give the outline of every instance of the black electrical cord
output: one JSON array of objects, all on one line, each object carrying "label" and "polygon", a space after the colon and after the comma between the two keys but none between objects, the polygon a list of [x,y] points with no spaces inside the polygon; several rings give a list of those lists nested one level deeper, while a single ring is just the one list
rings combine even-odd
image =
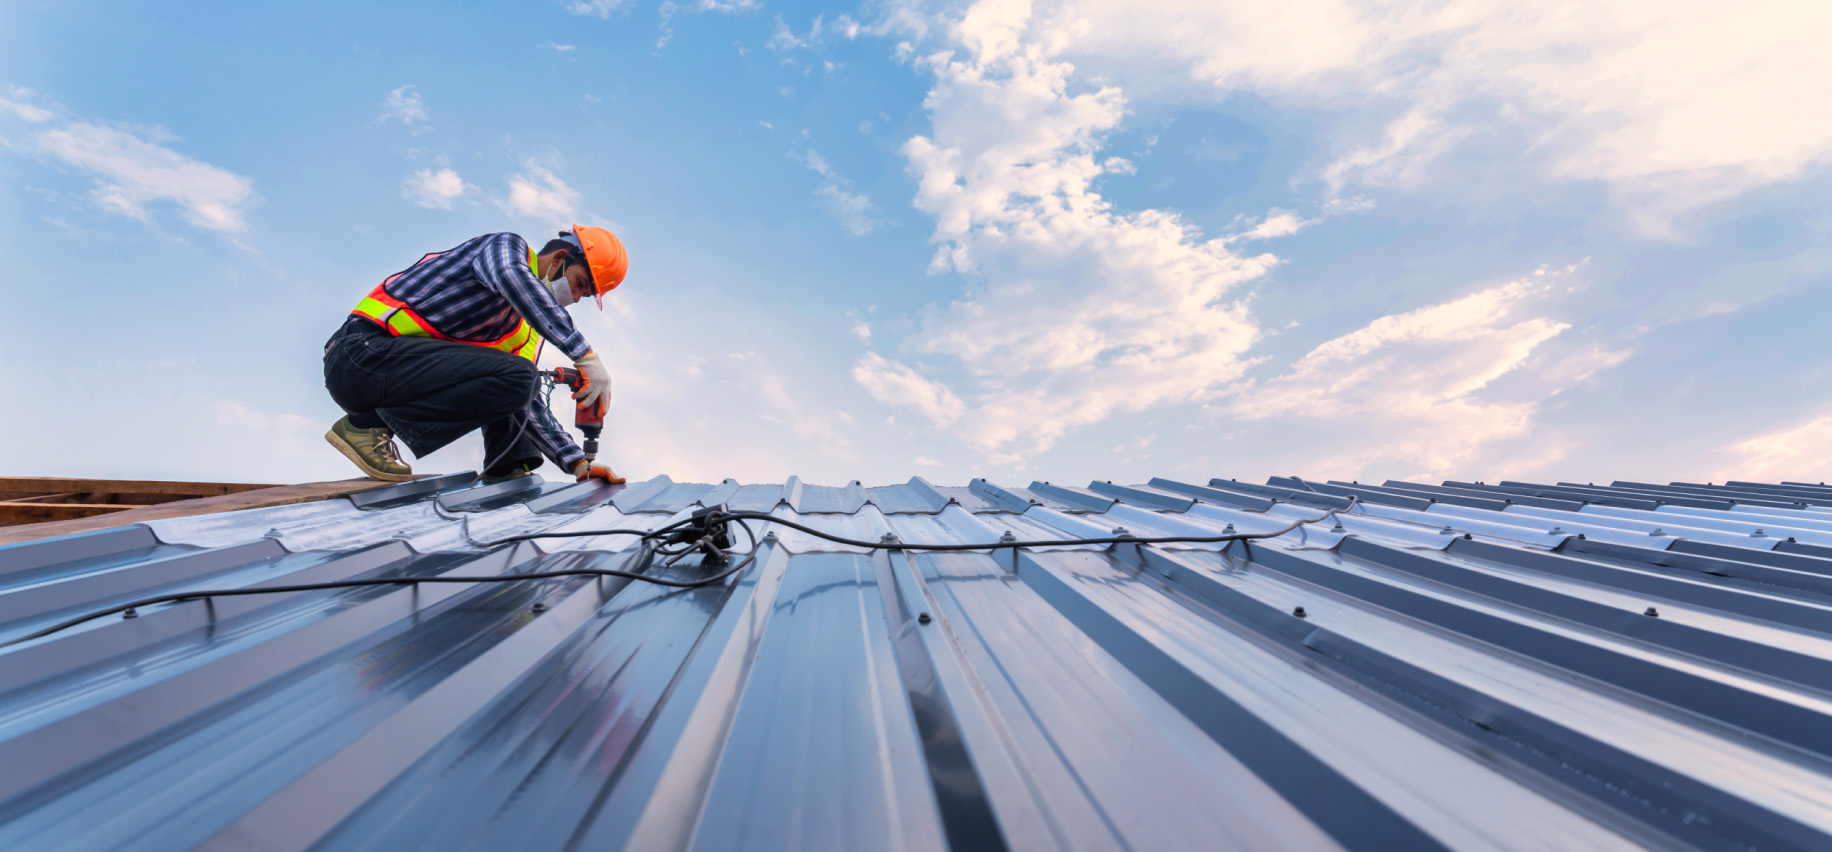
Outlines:
[{"label": "black electrical cord", "polygon": [[[672,580],[626,570],[589,568],[484,576],[446,576],[355,579],[317,583],[228,589],[195,590],[147,597],[83,614],[0,644],[4,648],[38,639],[97,618],[162,603],[229,596],[272,594],[392,585],[417,585],[423,583],[494,583],[582,576],[619,577],[672,588],[693,588],[716,583],[742,571],[755,560],[757,539],[749,525],[739,521],[751,543],[751,552],[724,571],[694,580]],[[671,551],[650,542],[694,521],[688,518],[654,530],[607,530],[598,534],[630,534],[642,537],[644,544],[636,559],[645,570],[656,555],[675,556],[669,565],[699,548],[700,542],[687,542],[685,547]]]},{"label": "black electrical cord", "polygon": [[[1202,543],[1254,540],[1281,536],[1306,524],[1320,522],[1352,508],[1360,501],[1350,496],[1347,506],[1329,510],[1314,518],[1300,519],[1276,530],[1256,533],[1235,533],[1211,536],[1175,536],[1141,537],[1129,535],[1097,538],[998,541],[990,543],[938,544],[906,543],[894,540],[872,542],[841,537],[769,514],[751,511],[722,513],[716,516],[717,520],[745,520],[754,519],[793,528],[832,542],[871,549],[927,551],[966,551],[1049,546],[1125,543],[1139,544]],[[494,546],[506,543],[546,538],[580,537],[609,534],[605,531],[578,530],[572,531],[525,534],[479,543],[478,546]]]},{"label": "black electrical cord", "polygon": [[[1212,543],[1264,539],[1283,535],[1309,523],[1317,523],[1353,508],[1359,499],[1351,496],[1346,506],[1328,510],[1317,517],[1300,519],[1276,530],[1254,533],[1235,533],[1212,536],[1105,537],[960,544],[905,543],[894,539],[872,542],[846,538],[762,512],[706,511],[653,530],[616,529],[531,533],[472,544],[487,549],[510,543],[540,539],[632,534],[643,540],[643,550],[638,557],[645,569],[656,554],[675,557],[667,565],[709,545],[716,533],[710,531],[717,525],[736,521],[750,540],[750,553],[725,571],[690,581],[671,580],[618,569],[579,569],[474,577],[379,578],[281,586],[182,592],[144,598],[78,616],[5,643],[0,648],[35,640],[96,618],[161,603],[225,596],[284,593],[388,585],[415,585],[421,583],[490,583],[577,576],[620,577],[673,588],[691,588],[712,584],[742,571],[756,559],[758,540],[746,521],[757,520],[792,528],[832,542],[869,549],[940,552],[1125,543],[1139,544]],[[698,540],[679,540],[658,545],[652,543],[694,523],[703,523],[708,532]]]}]

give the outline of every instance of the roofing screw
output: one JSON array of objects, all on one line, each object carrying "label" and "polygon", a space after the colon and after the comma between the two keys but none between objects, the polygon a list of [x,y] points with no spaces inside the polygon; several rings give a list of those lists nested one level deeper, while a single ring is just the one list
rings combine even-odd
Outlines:
[{"label": "roofing screw", "polygon": [[1767,536],[1762,528],[1757,528],[1751,535],[1752,538],[1766,538]]},{"label": "roofing screw", "polygon": [[1463,539],[1468,540],[1473,540],[1473,536],[1471,533],[1465,532],[1462,537]]},{"label": "roofing screw", "polygon": [[137,612],[135,608],[130,607],[123,611],[122,615],[123,619],[132,619],[137,617]]},{"label": "roofing screw", "polygon": [[1347,533],[1346,529],[1338,518],[1334,523],[1330,531],[1333,533]]},{"label": "roofing screw", "polygon": [[1292,614],[1296,617],[1301,618],[1307,618],[1307,614],[1304,607],[1298,606],[1294,608]]},{"label": "roofing screw", "polygon": [[1457,534],[1450,526],[1446,525],[1440,532],[1441,535],[1451,535],[1453,536]]},{"label": "roofing screw", "polygon": [[1796,538],[1791,536],[1786,539],[1787,542],[1792,543],[1796,543]]},{"label": "roofing screw", "polygon": [[920,624],[926,625],[932,622],[932,616],[927,612],[923,612],[918,615],[917,619]]},{"label": "roofing screw", "polygon": [[1659,617],[1659,613],[1655,607],[1650,606],[1644,611],[1644,615],[1650,617]]},{"label": "roofing screw", "polygon": [[1657,537],[1667,535],[1661,528],[1656,528],[1649,532],[1649,536]]},{"label": "roofing screw", "polygon": [[999,540],[1001,542],[1014,542],[1017,540],[1015,534],[1010,530],[1006,530],[1001,536]]},{"label": "roofing screw", "polygon": [[1115,527],[1111,534],[1116,537],[1123,537],[1130,536],[1130,533],[1128,529],[1124,527]]},{"label": "roofing screw", "polygon": [[1238,533],[1235,527],[1232,523],[1228,523],[1224,529],[1223,534],[1226,535],[1233,535]]},{"label": "roofing screw", "polygon": [[1546,533],[1549,535],[1563,535],[1568,534],[1559,526],[1555,526]]},{"label": "roofing screw", "polygon": [[777,543],[779,540],[777,533],[773,530],[767,532],[763,537],[762,542],[772,544]]},{"label": "roofing screw", "polygon": [[531,611],[538,614],[546,611],[548,608],[547,604],[543,602],[535,602],[531,607]]},{"label": "roofing screw", "polygon": [[887,532],[882,535],[880,539],[880,544],[894,544],[898,543],[898,537],[893,533]]}]

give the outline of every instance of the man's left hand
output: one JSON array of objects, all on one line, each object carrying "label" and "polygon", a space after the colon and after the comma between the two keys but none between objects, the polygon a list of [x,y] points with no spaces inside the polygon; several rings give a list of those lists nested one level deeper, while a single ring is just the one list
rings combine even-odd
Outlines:
[{"label": "man's left hand", "polygon": [[618,476],[609,466],[591,464],[582,460],[575,466],[574,470],[577,481],[583,482],[591,478],[601,479],[608,484],[622,484],[626,482],[625,478]]}]

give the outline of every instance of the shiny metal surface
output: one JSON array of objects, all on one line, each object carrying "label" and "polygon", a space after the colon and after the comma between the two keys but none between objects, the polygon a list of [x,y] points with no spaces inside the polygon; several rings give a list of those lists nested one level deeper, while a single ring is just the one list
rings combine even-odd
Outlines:
[{"label": "shiny metal surface", "polygon": [[[483,487],[462,473],[325,502],[184,518],[0,548],[0,643],[86,611],[154,594],[370,578],[496,575],[632,564],[639,540],[629,532],[492,545],[534,531],[653,530],[706,505],[765,512],[847,538],[947,544],[1132,536],[1208,536],[1269,531],[1359,498],[1351,512],[1262,541],[1046,545],[946,553],[862,548],[774,525],[745,573],[722,584],[680,590],[618,579],[569,578],[288,592],[156,604],[0,650],[0,849],[1442,849],[1832,849],[1832,487],[1795,483],[1353,483],[1303,479],[936,485],[678,483],[666,477],[619,486],[521,481]],[[658,570],[680,579],[713,569],[688,562]]]}]

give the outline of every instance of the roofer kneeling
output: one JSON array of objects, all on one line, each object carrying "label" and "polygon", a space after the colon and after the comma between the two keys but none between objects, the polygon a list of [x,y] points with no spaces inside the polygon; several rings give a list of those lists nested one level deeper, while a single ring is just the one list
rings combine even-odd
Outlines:
[{"label": "roofer kneeling", "polygon": [[591,293],[602,310],[603,295],[621,284],[629,262],[623,244],[606,228],[573,226],[536,253],[522,237],[509,233],[484,234],[447,251],[426,255],[413,266],[384,280],[362,299],[324,349],[325,381],[330,395],[346,412],[325,438],[369,476],[386,481],[409,481],[413,475],[392,441],[397,435],[417,457],[424,457],[476,429],[483,429],[486,484],[526,475],[539,466],[544,456],[582,481],[590,477],[622,482],[608,467],[590,464],[538,395],[537,359],[543,340],[550,341],[577,366],[587,382],[573,396],[583,404],[609,404],[611,379],[601,360],[564,310]]}]

